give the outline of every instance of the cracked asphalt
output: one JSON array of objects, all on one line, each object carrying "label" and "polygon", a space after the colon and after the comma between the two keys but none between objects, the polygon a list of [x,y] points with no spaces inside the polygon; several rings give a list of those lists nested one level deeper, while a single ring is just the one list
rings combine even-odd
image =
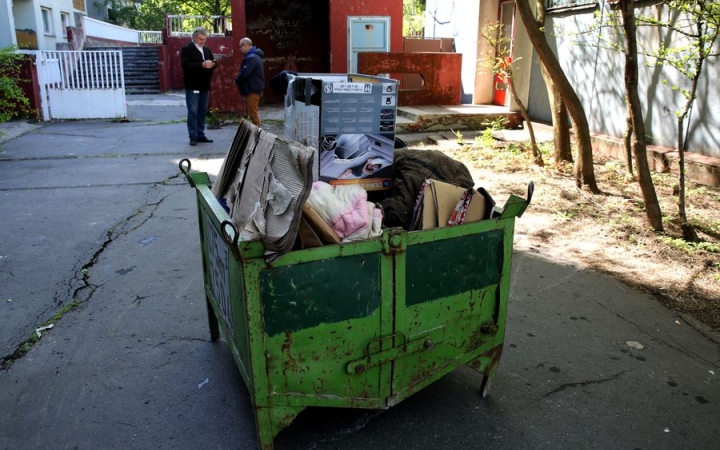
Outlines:
[{"label": "cracked asphalt", "polygon": [[[214,143],[188,146],[181,95],[128,96],[129,122],[95,120],[48,123],[4,142],[0,148],[0,353],[0,449],[256,449],[254,418],[248,395],[225,343],[210,344],[205,311],[195,194],[180,175],[177,162],[190,157],[193,167],[214,176],[234,136],[235,125],[207,131]],[[530,250],[515,251],[505,350],[488,398],[480,398],[481,376],[468,368],[459,369],[389,410],[308,409],[274,440],[276,449],[686,449],[715,449],[720,438],[720,335],[663,307],[648,296],[610,278],[568,265],[553,255]],[[280,110],[260,108],[271,128],[281,135]],[[40,324],[54,324],[33,345],[27,345]],[[52,319],[62,308],[69,309],[59,320]]]}]

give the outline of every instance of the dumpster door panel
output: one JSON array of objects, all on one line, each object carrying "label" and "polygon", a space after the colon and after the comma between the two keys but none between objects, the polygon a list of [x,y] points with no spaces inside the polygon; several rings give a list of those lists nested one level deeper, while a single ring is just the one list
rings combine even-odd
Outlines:
[{"label": "dumpster door panel", "polygon": [[234,256],[228,243],[223,239],[219,230],[220,226],[211,208],[200,198],[198,204],[200,213],[202,255],[203,259],[205,287],[206,294],[217,314],[220,327],[224,329],[223,335],[232,337],[229,341],[236,363],[250,393],[254,393],[254,383],[251,366],[251,355],[249,335],[249,323],[246,310],[247,308],[242,265]]},{"label": "dumpster door panel", "polygon": [[[341,246],[347,251],[335,257],[292,264],[263,270],[260,276],[261,299],[265,326],[269,384],[273,404],[308,404],[320,406],[339,406],[376,407],[383,405],[390,388],[391,364],[370,368],[362,373],[348,374],[347,363],[366,356],[371,342],[392,330],[392,257],[377,250],[380,244],[371,245],[358,243]],[[364,245],[368,247],[368,252],[353,253]]]},{"label": "dumpster door panel", "polygon": [[405,301],[408,306],[432,301],[451,295],[498,284],[500,279],[503,260],[503,230],[493,230],[484,233],[434,241],[408,247],[407,252],[407,268],[406,283],[407,295]]},{"label": "dumpster door panel", "polygon": [[396,315],[395,332],[406,336],[409,342],[422,342],[424,349],[398,358],[394,362],[392,403],[400,401],[463,364],[475,359],[495,346],[504,331],[495,325],[507,299],[504,278],[509,277],[509,264],[511,253],[507,255],[508,247],[512,252],[512,229],[505,226],[505,221],[489,220],[460,226],[409,233],[406,251],[396,255],[396,284],[405,288],[396,290]]},{"label": "dumpster door panel", "polygon": [[270,337],[286,331],[297,331],[309,328],[325,323],[334,323],[368,316],[378,309],[381,303],[380,286],[380,254],[368,254],[352,257],[336,258],[280,267],[266,270],[261,273],[261,290],[263,294],[263,307],[265,322],[265,331]]}]

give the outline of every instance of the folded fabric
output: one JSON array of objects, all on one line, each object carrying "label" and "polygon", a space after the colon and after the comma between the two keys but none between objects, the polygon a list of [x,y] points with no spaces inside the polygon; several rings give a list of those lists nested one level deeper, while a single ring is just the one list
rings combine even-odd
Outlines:
[{"label": "folded fabric", "polygon": [[367,201],[367,192],[360,185],[344,185],[332,186],[320,180],[313,183],[311,192],[306,203],[327,223],[343,241],[361,240],[381,235],[382,211],[372,203]]}]

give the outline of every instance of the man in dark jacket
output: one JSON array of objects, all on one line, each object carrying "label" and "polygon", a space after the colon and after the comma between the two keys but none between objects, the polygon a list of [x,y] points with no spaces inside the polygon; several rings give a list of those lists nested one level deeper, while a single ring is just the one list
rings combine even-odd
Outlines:
[{"label": "man in dark jacket", "polygon": [[192,37],[192,41],[182,48],[180,56],[186,93],[187,119],[187,125],[191,147],[200,142],[214,142],[205,136],[205,121],[208,110],[211,78],[216,65],[212,51],[205,44],[208,32],[203,28],[199,27],[194,30]]},{"label": "man in dark jacket", "polygon": [[252,41],[246,37],[240,40],[240,50],[244,57],[240,67],[240,70],[234,82],[238,87],[241,96],[245,98],[247,112],[250,119],[254,125],[260,126],[260,119],[258,114],[259,102],[265,87],[265,80],[263,64],[264,55],[263,51],[254,46]]}]

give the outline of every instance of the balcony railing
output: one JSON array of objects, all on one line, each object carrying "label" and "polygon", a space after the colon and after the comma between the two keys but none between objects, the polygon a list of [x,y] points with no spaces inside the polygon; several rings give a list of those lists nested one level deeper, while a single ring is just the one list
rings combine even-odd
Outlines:
[{"label": "balcony railing", "polygon": [[228,36],[232,35],[232,19],[228,16],[214,16],[192,15],[166,15],[166,25],[169,36],[191,36],[194,30],[198,27],[202,27],[206,29],[210,36]]},{"label": "balcony railing", "polygon": [[17,28],[15,31],[16,35],[17,45],[19,49],[37,50],[38,46],[36,33],[34,30],[26,29],[21,30]]},{"label": "balcony railing", "polygon": [[138,38],[139,44],[162,44],[162,31],[138,31]]}]

